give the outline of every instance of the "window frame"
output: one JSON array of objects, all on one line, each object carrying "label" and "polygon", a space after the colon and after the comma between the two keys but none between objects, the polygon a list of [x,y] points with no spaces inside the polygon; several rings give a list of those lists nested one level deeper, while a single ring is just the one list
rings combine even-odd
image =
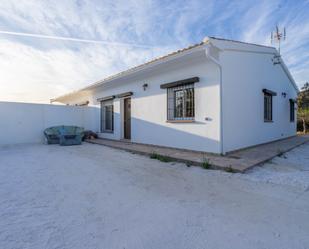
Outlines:
[{"label": "window frame", "polygon": [[294,123],[295,121],[295,102],[292,100],[289,101],[290,115],[290,122]]},{"label": "window frame", "polygon": [[[194,82],[190,83],[171,87],[167,87],[167,122],[194,122],[195,118],[195,89]],[[182,115],[180,116],[176,115],[177,111],[177,92],[181,92],[183,93],[182,100],[182,111],[181,109]],[[187,106],[188,100],[187,102],[189,90],[190,92],[191,90],[191,100],[190,98],[191,103],[189,111],[188,110]],[[188,115],[189,112],[192,112],[192,116]]]},{"label": "window frame", "polygon": [[269,93],[265,92],[264,93],[263,99],[264,101],[264,122],[273,122],[273,95]]},{"label": "window frame", "polygon": [[[114,105],[113,100],[104,100],[100,102],[101,106],[101,111],[100,109],[101,116],[101,120],[100,118],[101,123],[100,127],[101,133],[114,133]],[[106,129],[106,120],[107,122],[106,113],[107,113],[106,109],[108,108],[111,107],[111,111],[110,109],[111,115],[111,122],[110,120],[111,129]]]}]

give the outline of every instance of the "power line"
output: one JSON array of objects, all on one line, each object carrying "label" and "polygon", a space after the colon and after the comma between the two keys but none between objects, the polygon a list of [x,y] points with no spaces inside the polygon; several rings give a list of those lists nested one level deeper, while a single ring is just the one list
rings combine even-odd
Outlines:
[{"label": "power line", "polygon": [[136,47],[141,48],[145,48],[149,49],[150,48],[154,48],[154,46],[145,45],[141,44],[127,43],[118,42],[114,42],[99,40],[84,39],[68,37],[56,36],[37,34],[20,32],[4,31],[0,30],[0,34],[4,34],[16,36],[30,37],[35,38],[51,39],[56,40],[69,41],[85,43],[100,44],[108,45],[111,46]]}]

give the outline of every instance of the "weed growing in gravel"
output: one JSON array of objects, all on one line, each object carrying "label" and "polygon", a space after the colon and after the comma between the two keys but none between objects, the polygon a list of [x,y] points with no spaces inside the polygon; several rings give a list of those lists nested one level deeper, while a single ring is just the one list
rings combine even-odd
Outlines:
[{"label": "weed growing in gravel", "polygon": [[170,162],[172,161],[169,157],[158,154],[154,152],[150,155],[151,160],[152,159],[156,159],[162,162]]},{"label": "weed growing in gravel", "polygon": [[226,168],[225,167],[225,171],[231,173],[236,173],[236,171],[230,166]]},{"label": "weed growing in gravel", "polygon": [[209,161],[209,159],[205,158],[204,158],[202,163],[202,167],[205,169],[210,169],[211,165]]}]

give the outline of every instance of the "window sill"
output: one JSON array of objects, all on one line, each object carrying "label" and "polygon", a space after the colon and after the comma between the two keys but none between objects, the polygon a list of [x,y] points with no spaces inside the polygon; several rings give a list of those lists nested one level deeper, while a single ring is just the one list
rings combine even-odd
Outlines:
[{"label": "window sill", "polygon": [[196,121],[194,120],[168,120],[165,122],[170,123],[193,123]]},{"label": "window sill", "polygon": [[264,123],[273,123],[273,120],[264,120]]},{"label": "window sill", "polygon": [[115,132],[113,131],[101,131],[101,133],[105,133],[112,134]]}]

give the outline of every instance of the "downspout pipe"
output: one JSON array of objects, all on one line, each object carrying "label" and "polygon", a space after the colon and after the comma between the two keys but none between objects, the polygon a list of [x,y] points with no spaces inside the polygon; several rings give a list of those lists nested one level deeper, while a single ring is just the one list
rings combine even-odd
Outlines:
[{"label": "downspout pipe", "polygon": [[205,51],[206,57],[210,59],[213,63],[217,65],[219,69],[220,78],[219,83],[220,84],[219,87],[220,109],[220,154],[223,155],[225,154],[223,143],[223,111],[222,86],[222,67],[219,61],[211,55],[209,40],[205,42],[209,43],[205,46]]}]

